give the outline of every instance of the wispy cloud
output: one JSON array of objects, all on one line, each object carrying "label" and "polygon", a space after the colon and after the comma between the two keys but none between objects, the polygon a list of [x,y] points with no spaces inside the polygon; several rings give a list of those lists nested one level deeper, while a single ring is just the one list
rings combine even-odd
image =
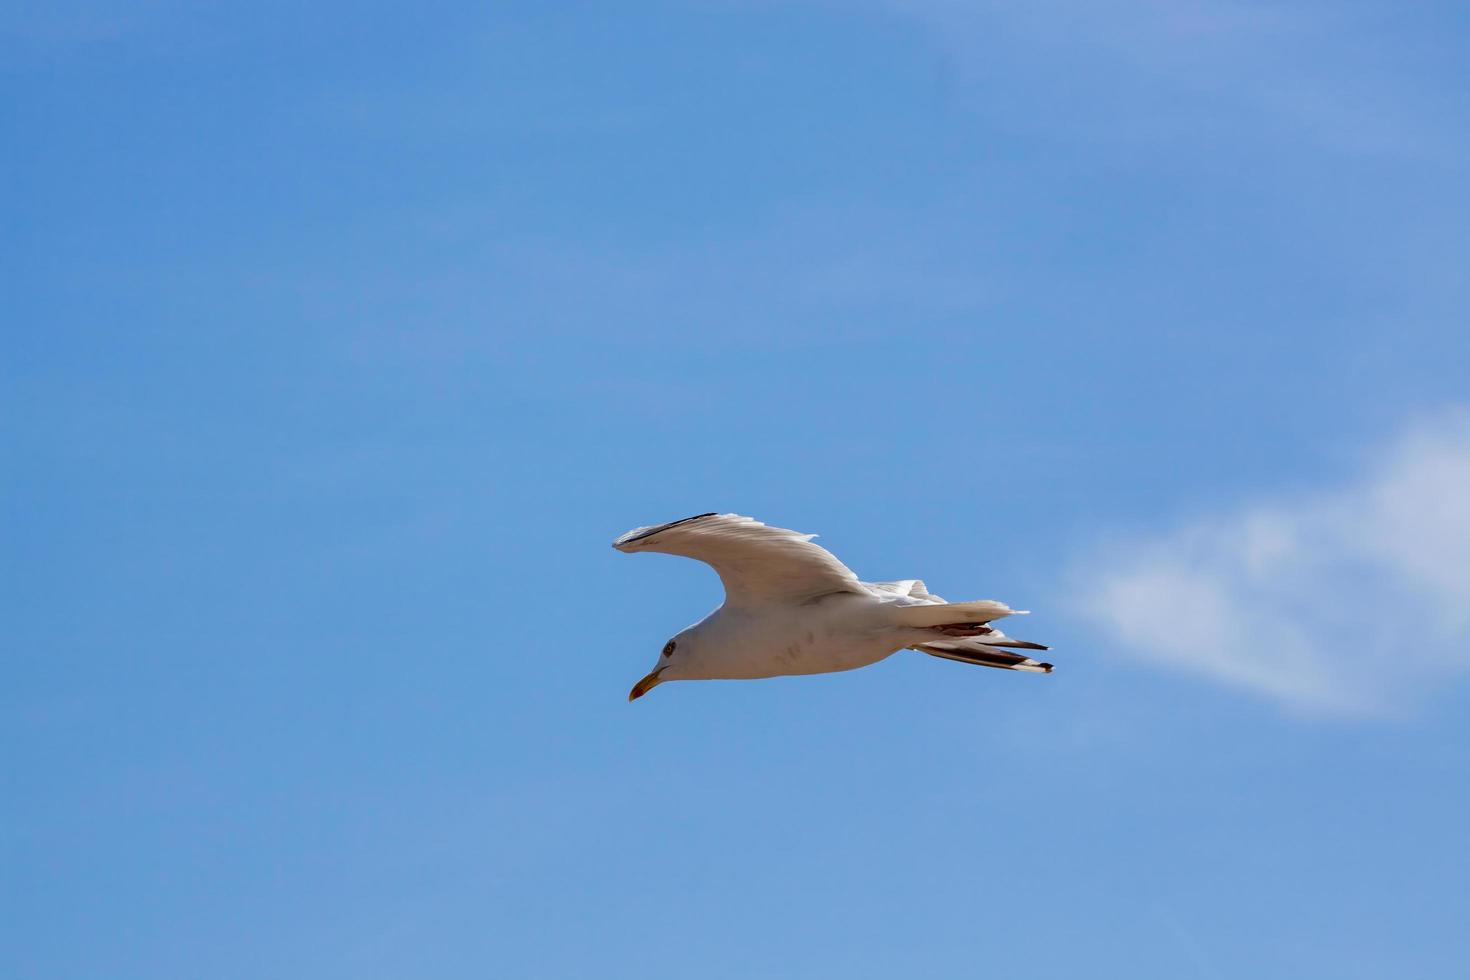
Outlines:
[{"label": "wispy cloud", "polygon": [[1077,134],[1088,140],[1170,145],[1190,135],[1235,141],[1251,138],[1310,145],[1354,156],[1461,158],[1465,145],[1450,122],[1460,115],[1454,103],[1436,97],[1436,84],[1420,84],[1437,69],[1435,58],[1420,58],[1420,48],[1392,35],[1401,20],[1389,5],[1349,7],[1314,3],[1275,5],[1238,0],[1121,0],[1103,4],[1061,0],[1022,4],[952,0],[881,0],[881,5],[929,26],[960,72],[992,104],[1014,107],[1017,121],[1033,117],[1050,129]]},{"label": "wispy cloud", "polygon": [[1274,699],[1293,708],[1326,713],[1378,714],[1398,712],[1458,674],[1470,672],[1470,411],[1457,410],[1411,428],[1376,455],[1348,485],[1306,494],[1262,498],[1227,513],[1190,522],[1165,535],[1115,542],[1080,564],[1081,612],[1093,625],[1115,638],[1117,652],[1159,665],[1183,670]]}]

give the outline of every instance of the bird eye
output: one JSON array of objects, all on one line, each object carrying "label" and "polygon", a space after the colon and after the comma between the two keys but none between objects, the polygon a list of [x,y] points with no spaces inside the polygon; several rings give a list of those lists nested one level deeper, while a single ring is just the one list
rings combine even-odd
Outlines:
[{"label": "bird eye", "polygon": [[665,646],[662,652],[662,656],[666,658],[670,657],[675,648],[675,642],[671,640]]}]

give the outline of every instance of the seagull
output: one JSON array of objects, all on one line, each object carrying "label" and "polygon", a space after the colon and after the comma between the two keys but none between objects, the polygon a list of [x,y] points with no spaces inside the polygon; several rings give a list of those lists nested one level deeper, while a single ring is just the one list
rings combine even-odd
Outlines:
[{"label": "seagull", "polygon": [[1045,645],[1010,638],[990,623],[1009,615],[1026,613],[993,600],[950,603],[928,592],[922,580],[865,583],[832,554],[811,541],[816,536],[766,525],[750,517],[710,512],[664,524],[634,528],[616,539],[612,547],[624,553],[655,552],[694,558],[713,566],[724,584],[725,602],[702,620],[678,633],[664,645],[655,668],[631,688],[629,702],[640,698],[657,685],[671,680],[748,679],[845,671],[873,664],[904,648],[941,658],[999,669],[1050,673],[1053,667],[1012,650],[1045,651]]}]

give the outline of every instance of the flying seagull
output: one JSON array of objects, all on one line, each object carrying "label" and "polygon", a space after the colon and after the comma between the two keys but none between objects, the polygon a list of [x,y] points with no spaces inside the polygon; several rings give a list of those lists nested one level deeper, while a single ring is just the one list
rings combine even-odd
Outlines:
[{"label": "flying seagull", "polygon": [[724,583],[726,602],[700,622],[681,631],[664,645],[656,667],[631,688],[630,702],[668,680],[745,679],[842,671],[870,665],[906,648],[947,659],[994,668],[1049,673],[1053,667],[1012,650],[1047,650],[1043,645],[1010,638],[989,623],[1022,612],[992,600],[949,603],[930,593],[919,579],[866,584],[831,553],[811,542],[814,535],[768,526],[747,516],[707,513],[660,525],[635,528],[614,540],[613,547],[625,553],[657,552],[699,559],[713,567]]}]

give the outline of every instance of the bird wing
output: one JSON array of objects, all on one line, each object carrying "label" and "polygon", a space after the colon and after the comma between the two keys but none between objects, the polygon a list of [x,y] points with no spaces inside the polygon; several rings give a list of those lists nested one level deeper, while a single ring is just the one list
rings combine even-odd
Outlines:
[{"label": "bird wing", "polygon": [[777,601],[798,603],[836,592],[867,594],[857,577],[831,553],[810,541],[815,536],[769,526],[746,516],[708,513],[661,525],[635,528],[616,539],[612,547],[627,553],[650,551],[694,558],[713,566],[723,582],[729,606],[738,606]]}]

